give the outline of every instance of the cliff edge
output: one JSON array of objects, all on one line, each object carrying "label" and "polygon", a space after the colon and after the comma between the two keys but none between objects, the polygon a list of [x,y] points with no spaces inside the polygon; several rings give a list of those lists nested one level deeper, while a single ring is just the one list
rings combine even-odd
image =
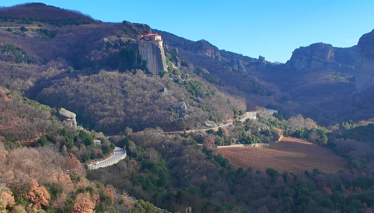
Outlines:
[{"label": "cliff edge", "polygon": [[167,67],[166,63],[165,54],[163,46],[163,42],[161,36],[157,34],[155,34],[149,33],[151,34],[141,35],[139,36],[137,41],[139,53],[143,60],[147,61],[146,68],[147,66],[148,71],[152,73],[153,74],[157,74],[161,71],[167,71]]},{"label": "cliff edge", "polygon": [[305,47],[296,48],[292,54],[291,58],[286,64],[287,67],[297,70],[309,69],[328,68],[343,72],[350,72],[354,71],[356,46],[348,48],[336,48],[329,44],[321,43],[316,43]]},{"label": "cliff edge", "polygon": [[365,34],[360,38],[357,46],[356,59],[357,72],[356,77],[356,81],[355,85],[358,90],[363,89],[372,85],[373,85],[374,71],[374,30],[369,33]]}]

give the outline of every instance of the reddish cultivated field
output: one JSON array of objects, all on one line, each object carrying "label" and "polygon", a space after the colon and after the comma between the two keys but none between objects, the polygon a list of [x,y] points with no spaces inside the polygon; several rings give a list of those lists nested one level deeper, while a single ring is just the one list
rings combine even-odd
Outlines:
[{"label": "reddish cultivated field", "polygon": [[245,169],[251,166],[253,170],[257,170],[264,171],[268,168],[273,168],[280,172],[286,171],[291,172],[301,172],[306,170],[311,171],[316,168],[325,173],[335,173],[341,170],[348,170],[347,164],[347,160],[337,155],[332,151],[321,146],[298,139],[289,137],[284,137],[279,143],[272,144],[268,147],[237,147],[221,148],[217,149],[217,152],[222,154],[226,158],[236,167],[241,167]]}]

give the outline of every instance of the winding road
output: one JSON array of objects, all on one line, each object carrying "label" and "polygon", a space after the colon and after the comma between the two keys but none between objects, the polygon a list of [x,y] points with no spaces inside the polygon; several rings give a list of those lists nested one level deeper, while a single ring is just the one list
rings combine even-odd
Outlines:
[{"label": "winding road", "polygon": [[[210,130],[218,131],[219,128],[225,128],[231,126],[233,123],[233,121],[214,127],[207,128],[201,129],[197,129],[191,130],[179,131],[165,132],[165,134],[181,134],[185,132],[187,133],[194,132],[204,132]],[[248,119],[256,119],[257,111],[249,111],[248,113],[247,111],[245,117],[238,120],[239,121],[243,122]]]},{"label": "winding road", "polygon": [[[122,148],[116,147],[112,156],[104,160],[96,162],[92,164],[89,164],[88,167],[91,170],[106,167],[116,164],[121,160],[126,158],[126,152],[127,151]],[[214,127],[201,129],[189,130],[183,131],[179,131],[165,132],[165,134],[180,134],[186,132],[186,133],[195,132],[204,132],[210,130],[218,131],[219,128],[225,128],[230,126],[233,125],[234,121],[230,121],[230,122]],[[248,111],[250,112],[246,112],[245,116],[242,118],[237,121],[245,122],[248,119],[256,119],[257,117],[257,111]]]},{"label": "winding road", "polygon": [[121,160],[126,158],[127,154],[126,155],[126,150],[122,149],[124,148],[115,147],[114,151],[113,152],[112,156],[104,160],[95,162],[95,163],[87,165],[90,170],[106,167],[113,165],[117,163]]}]

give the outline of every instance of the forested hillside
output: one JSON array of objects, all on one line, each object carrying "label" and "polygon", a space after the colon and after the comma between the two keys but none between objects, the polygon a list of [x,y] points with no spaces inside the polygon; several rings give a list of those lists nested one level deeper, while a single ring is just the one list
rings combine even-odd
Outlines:
[{"label": "forested hillside", "polygon": [[[199,147],[190,135],[180,136],[164,136],[160,129],[148,129],[142,132],[127,135],[121,143],[125,144],[129,151],[129,158],[113,167],[88,172],[88,178],[114,185],[118,188],[127,190],[132,194],[140,198],[146,199],[159,206],[167,208],[173,211],[181,211],[190,206],[198,212],[299,212],[363,212],[374,207],[372,190],[373,184],[373,176],[363,176],[356,172],[351,173],[342,171],[336,174],[325,174],[317,170],[295,173],[278,171],[269,168],[264,171],[253,171],[250,166],[246,171],[241,168],[234,168],[229,162],[220,155],[213,155],[211,150]],[[212,135],[205,135],[206,138],[213,137]],[[222,137],[231,137],[226,134]]]},{"label": "forested hillside", "polygon": [[[162,212],[155,206],[174,212],[184,212],[189,206],[196,212],[372,212],[374,208],[374,161],[372,94],[371,87],[359,91],[355,90],[354,48],[341,49],[320,43],[296,50],[287,64],[271,63],[262,56],[254,58],[219,49],[205,40],[193,41],[140,24],[124,21],[120,23],[105,23],[80,13],[38,3],[33,3],[0,9],[0,212]],[[219,154],[218,146],[244,147],[249,153],[256,149],[271,149],[286,153],[292,157],[264,156],[265,161],[239,159],[243,168]],[[115,146],[126,149],[127,157],[116,165],[89,171],[87,165],[111,157]],[[303,152],[287,147],[281,151],[283,135],[302,144]],[[339,164],[324,162],[324,171],[314,159],[328,152]],[[150,72],[147,66],[160,59],[168,67],[157,72]],[[60,116],[61,107],[73,114],[74,122]],[[254,116],[244,121],[239,121],[251,110]],[[286,170],[302,160],[308,167],[301,166]],[[313,155],[314,150],[325,150],[319,154]],[[75,123],[75,114],[79,126],[69,124]],[[278,171],[268,165],[276,164]],[[255,168],[251,163],[262,164]],[[278,162],[286,162],[286,167]]]},{"label": "forested hillside", "polygon": [[49,107],[23,97],[4,88],[0,88],[0,99],[1,97],[0,106],[0,134],[3,140],[25,142],[34,142],[41,138],[44,135],[48,133],[56,133],[61,126],[61,123],[51,116],[52,109]]},{"label": "forested hillside", "polygon": [[[87,76],[67,77],[63,79],[54,81],[52,86],[43,89],[36,98],[55,107],[61,106],[70,109],[78,114],[78,120],[90,127],[94,127],[100,130],[109,131],[115,133],[124,130],[125,127],[131,127],[136,130],[140,130],[146,127],[153,127],[157,126],[166,127],[177,129],[187,129],[199,127],[207,120],[211,120],[217,122],[221,122],[233,117],[235,110],[245,110],[245,105],[242,100],[237,100],[224,94],[213,88],[207,86],[199,80],[186,77],[183,83],[176,83],[171,79],[165,76],[161,78],[160,76],[149,77],[139,70],[136,74],[102,71],[100,73]],[[187,109],[179,109],[173,105],[181,102],[187,105]]]},{"label": "forested hillside", "polygon": [[[154,212],[158,211],[153,205],[142,201],[136,201],[133,197],[129,197],[126,193],[118,192],[110,185],[105,186],[98,182],[87,180],[84,165],[80,163],[108,157],[115,146],[109,143],[105,138],[100,138],[100,134],[71,128],[56,117],[56,112],[49,107],[28,99],[1,87],[0,92],[0,137],[0,194],[0,210],[6,212],[33,212],[41,210],[48,212],[80,212],[105,211],[137,212],[152,208]],[[94,145],[93,139],[100,139],[102,145],[98,146]]]},{"label": "forested hillside", "polygon": [[[55,108],[63,107],[78,114],[78,122],[87,127],[102,131],[110,131],[111,134],[118,133],[128,126],[136,130],[152,127],[160,126],[166,129],[188,129],[200,127],[207,121],[222,122],[233,117],[236,110],[246,110],[245,99],[236,96],[232,96],[220,89],[223,85],[219,79],[208,73],[203,73],[189,61],[185,60],[182,67],[181,60],[172,50],[166,48],[167,56],[168,72],[155,76],[149,75],[145,67],[146,61],[142,60],[137,50],[135,41],[138,35],[152,32],[148,26],[126,22],[118,24],[97,22],[89,18],[82,19],[80,14],[55,8],[44,6],[46,10],[58,10],[61,16],[56,16],[53,20],[71,20],[71,16],[80,16],[72,20],[92,20],[88,23],[75,23],[60,26],[40,17],[46,14],[37,14],[43,5],[37,4],[30,4],[4,10],[6,15],[0,16],[3,25],[12,26],[16,25],[21,27],[0,30],[0,36],[2,40],[2,55],[0,77],[2,81],[2,85],[12,90]],[[20,14],[24,10],[28,10],[27,18],[21,18],[16,15],[12,16],[8,14]],[[186,105],[186,112],[173,105],[178,104]],[[32,28],[36,25],[41,27]]]},{"label": "forested hillside", "polygon": [[5,149],[3,143],[0,141],[0,161],[1,165],[0,170],[0,210],[4,212],[84,212],[99,212],[108,211],[113,212],[117,211],[124,212],[141,212],[148,211],[159,212],[152,204],[138,201],[124,193],[119,192],[110,185],[105,186],[99,182],[87,180],[85,176],[85,170],[74,154],[60,153],[54,148],[50,146],[41,148],[21,148],[10,150]]}]

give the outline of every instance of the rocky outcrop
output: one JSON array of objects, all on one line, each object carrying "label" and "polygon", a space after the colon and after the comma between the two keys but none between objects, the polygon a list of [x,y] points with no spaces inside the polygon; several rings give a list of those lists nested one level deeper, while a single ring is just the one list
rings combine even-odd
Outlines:
[{"label": "rocky outcrop", "polygon": [[178,69],[182,66],[181,65],[182,62],[178,56],[172,56],[171,59],[173,63],[174,68],[173,66],[173,68]]},{"label": "rocky outcrop", "polygon": [[266,67],[266,63],[267,64],[265,60],[265,57],[261,56],[259,56],[258,63],[258,67]]},{"label": "rocky outcrop", "polygon": [[[195,59],[201,58],[200,54],[201,54],[210,58],[215,59],[228,65],[224,67],[224,72],[232,71],[232,69],[238,70],[242,72],[243,74],[247,74],[246,70],[248,66],[253,65],[257,65],[258,61],[257,59],[246,56],[228,51],[224,50],[220,50],[216,47],[208,42],[209,41],[202,40],[195,42],[172,34],[167,32],[156,30],[152,31],[156,32],[161,35],[164,41],[169,47],[171,49],[176,52],[178,56],[181,56],[185,59],[193,63],[189,63],[188,62],[189,70],[193,71],[193,64],[196,60]],[[211,61],[210,66],[201,66],[201,64],[206,64],[210,63],[206,60],[200,63],[200,67],[211,68],[214,70],[213,73],[218,72],[216,68],[217,68],[215,61]]]},{"label": "rocky outcrop", "polygon": [[163,94],[161,95],[168,95],[169,93],[168,89],[165,87],[159,91]]},{"label": "rocky outcrop", "polygon": [[208,41],[204,40],[200,40],[196,42],[192,43],[188,50],[192,52],[197,53],[203,54],[217,60],[221,61],[221,57],[219,49],[215,46],[209,43]]},{"label": "rocky outcrop", "polygon": [[200,40],[195,42],[190,40],[185,39],[167,32],[157,30],[153,30],[162,36],[167,44],[181,49],[195,53],[202,54],[214,59],[221,61],[221,57],[220,50],[215,46],[205,40]]},{"label": "rocky outcrop", "polygon": [[175,103],[172,108],[179,111],[179,117],[182,118],[188,117],[187,111],[187,109],[188,111],[187,106],[185,102],[177,102],[179,103]]},{"label": "rocky outcrop", "polygon": [[113,43],[107,38],[103,38],[103,49],[107,49],[111,47],[113,47]]},{"label": "rocky outcrop", "polygon": [[119,48],[128,46],[131,41],[135,41],[132,39],[122,37],[118,38],[108,37],[110,38],[103,38],[103,50],[107,50],[111,48],[114,48],[119,49]]},{"label": "rocky outcrop", "polygon": [[290,60],[286,64],[287,67],[292,68],[298,70],[308,69],[329,68],[344,72],[351,72],[354,70],[355,60],[355,47],[347,48],[335,48],[329,44],[320,43],[316,43],[306,47],[301,47],[295,50],[294,51]]},{"label": "rocky outcrop", "polygon": [[156,40],[152,39],[144,39],[144,37],[138,38],[137,42],[139,53],[143,60],[147,62],[146,66],[149,72],[153,74],[157,74],[161,71],[167,71],[167,67],[166,63],[165,54],[163,46],[163,42],[160,35],[160,38]]},{"label": "rocky outcrop", "polygon": [[179,110],[181,113],[186,113],[187,111],[187,106],[185,102],[177,102],[179,103],[175,103],[173,106],[173,109]]},{"label": "rocky outcrop", "polygon": [[356,76],[356,80],[355,84],[356,88],[360,90],[373,85],[374,75],[374,29],[372,32],[365,34],[360,38],[357,46],[356,57],[356,63],[357,68],[355,78]]},{"label": "rocky outcrop", "polygon": [[62,120],[67,123],[68,126],[72,127],[77,128],[76,115],[76,114],[63,108],[60,108],[59,112],[58,110],[58,114],[61,119]]},{"label": "rocky outcrop", "polygon": [[182,63],[181,59],[177,56],[178,52],[178,48],[173,49],[171,48],[167,45],[165,45],[165,50],[171,52],[172,52],[172,54],[168,53],[166,53],[166,57],[168,58],[173,69],[179,69],[181,67]]},{"label": "rocky outcrop", "polygon": [[240,59],[236,59],[232,58],[230,62],[230,66],[235,69],[237,70],[244,71],[246,74],[246,69],[241,60]]}]

